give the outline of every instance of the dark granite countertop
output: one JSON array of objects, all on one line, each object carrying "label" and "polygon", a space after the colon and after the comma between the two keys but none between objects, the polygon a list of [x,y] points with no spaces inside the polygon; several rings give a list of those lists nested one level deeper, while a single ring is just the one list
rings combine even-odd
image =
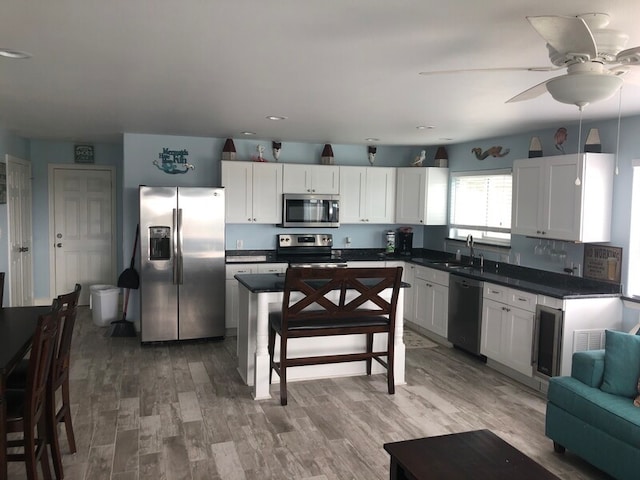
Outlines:
[{"label": "dark granite countertop", "polygon": [[[234,275],[238,282],[244,286],[253,293],[280,292],[284,290],[285,273],[267,273],[265,274],[240,274]],[[402,281],[402,288],[409,288],[410,284]]]},{"label": "dark granite countertop", "polygon": [[[397,254],[386,254],[380,249],[334,249],[334,254],[338,255],[345,261],[371,261],[392,260],[405,261],[455,274],[510,287],[529,292],[559,298],[579,298],[609,296],[621,296],[621,286],[617,284],[508,264],[499,262],[485,261],[484,269],[455,266],[438,265],[442,262],[455,262],[454,255],[446,252],[414,248],[412,256],[408,257]],[[275,274],[244,274],[236,277],[244,285],[253,291],[282,291],[284,278]],[[277,262],[275,250],[236,250],[227,252],[227,263],[246,263]]]}]

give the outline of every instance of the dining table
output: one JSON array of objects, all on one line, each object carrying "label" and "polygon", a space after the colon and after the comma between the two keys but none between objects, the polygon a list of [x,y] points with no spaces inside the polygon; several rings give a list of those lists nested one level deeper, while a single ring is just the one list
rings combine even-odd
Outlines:
[{"label": "dining table", "polygon": [[7,410],[5,399],[7,377],[30,349],[38,321],[39,316],[47,313],[52,308],[49,306],[26,306],[22,307],[6,307],[0,308],[0,430],[0,480],[8,480],[7,453],[7,434],[6,430]]}]

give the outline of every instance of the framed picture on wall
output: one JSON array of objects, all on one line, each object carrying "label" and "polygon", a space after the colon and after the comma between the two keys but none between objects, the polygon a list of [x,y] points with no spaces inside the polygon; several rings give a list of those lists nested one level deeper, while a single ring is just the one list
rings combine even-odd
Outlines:
[{"label": "framed picture on wall", "polygon": [[94,156],[94,147],[91,145],[75,145],[74,154],[74,162],[77,163],[87,164],[91,164],[95,163]]},{"label": "framed picture on wall", "polygon": [[7,191],[6,170],[6,163],[0,163],[0,204],[7,204]]}]

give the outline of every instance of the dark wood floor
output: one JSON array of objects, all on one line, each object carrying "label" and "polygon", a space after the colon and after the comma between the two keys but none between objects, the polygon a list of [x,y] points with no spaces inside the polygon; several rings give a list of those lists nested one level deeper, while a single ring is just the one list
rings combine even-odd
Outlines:
[{"label": "dark wood floor", "polygon": [[[609,478],[569,453],[562,456],[554,454],[551,441],[544,437],[544,398],[458,351],[426,342],[413,341],[407,351],[406,385],[398,387],[394,396],[386,394],[385,376],[354,377],[290,383],[288,407],[280,407],[276,384],[272,389],[274,399],[255,402],[236,371],[235,337],[216,342],[141,346],[137,339],[104,337],[105,329],[93,326],[88,308],[81,306],[72,347],[72,401],[78,452],[69,456],[65,434],[61,433],[66,479],[75,480],[277,479],[334,480],[356,479],[371,480],[389,478],[389,458],[382,446],[385,442],[487,428],[564,479],[602,479]],[[12,464],[9,471],[11,480],[26,479],[23,465]]]}]

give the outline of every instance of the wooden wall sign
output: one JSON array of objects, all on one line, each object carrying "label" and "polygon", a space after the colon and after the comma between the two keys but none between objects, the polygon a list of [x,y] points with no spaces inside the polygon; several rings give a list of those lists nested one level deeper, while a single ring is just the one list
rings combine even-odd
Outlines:
[{"label": "wooden wall sign", "polygon": [[622,248],[616,247],[593,245],[585,245],[584,250],[584,262],[583,277],[588,278],[612,282],[620,284],[621,282]]}]

